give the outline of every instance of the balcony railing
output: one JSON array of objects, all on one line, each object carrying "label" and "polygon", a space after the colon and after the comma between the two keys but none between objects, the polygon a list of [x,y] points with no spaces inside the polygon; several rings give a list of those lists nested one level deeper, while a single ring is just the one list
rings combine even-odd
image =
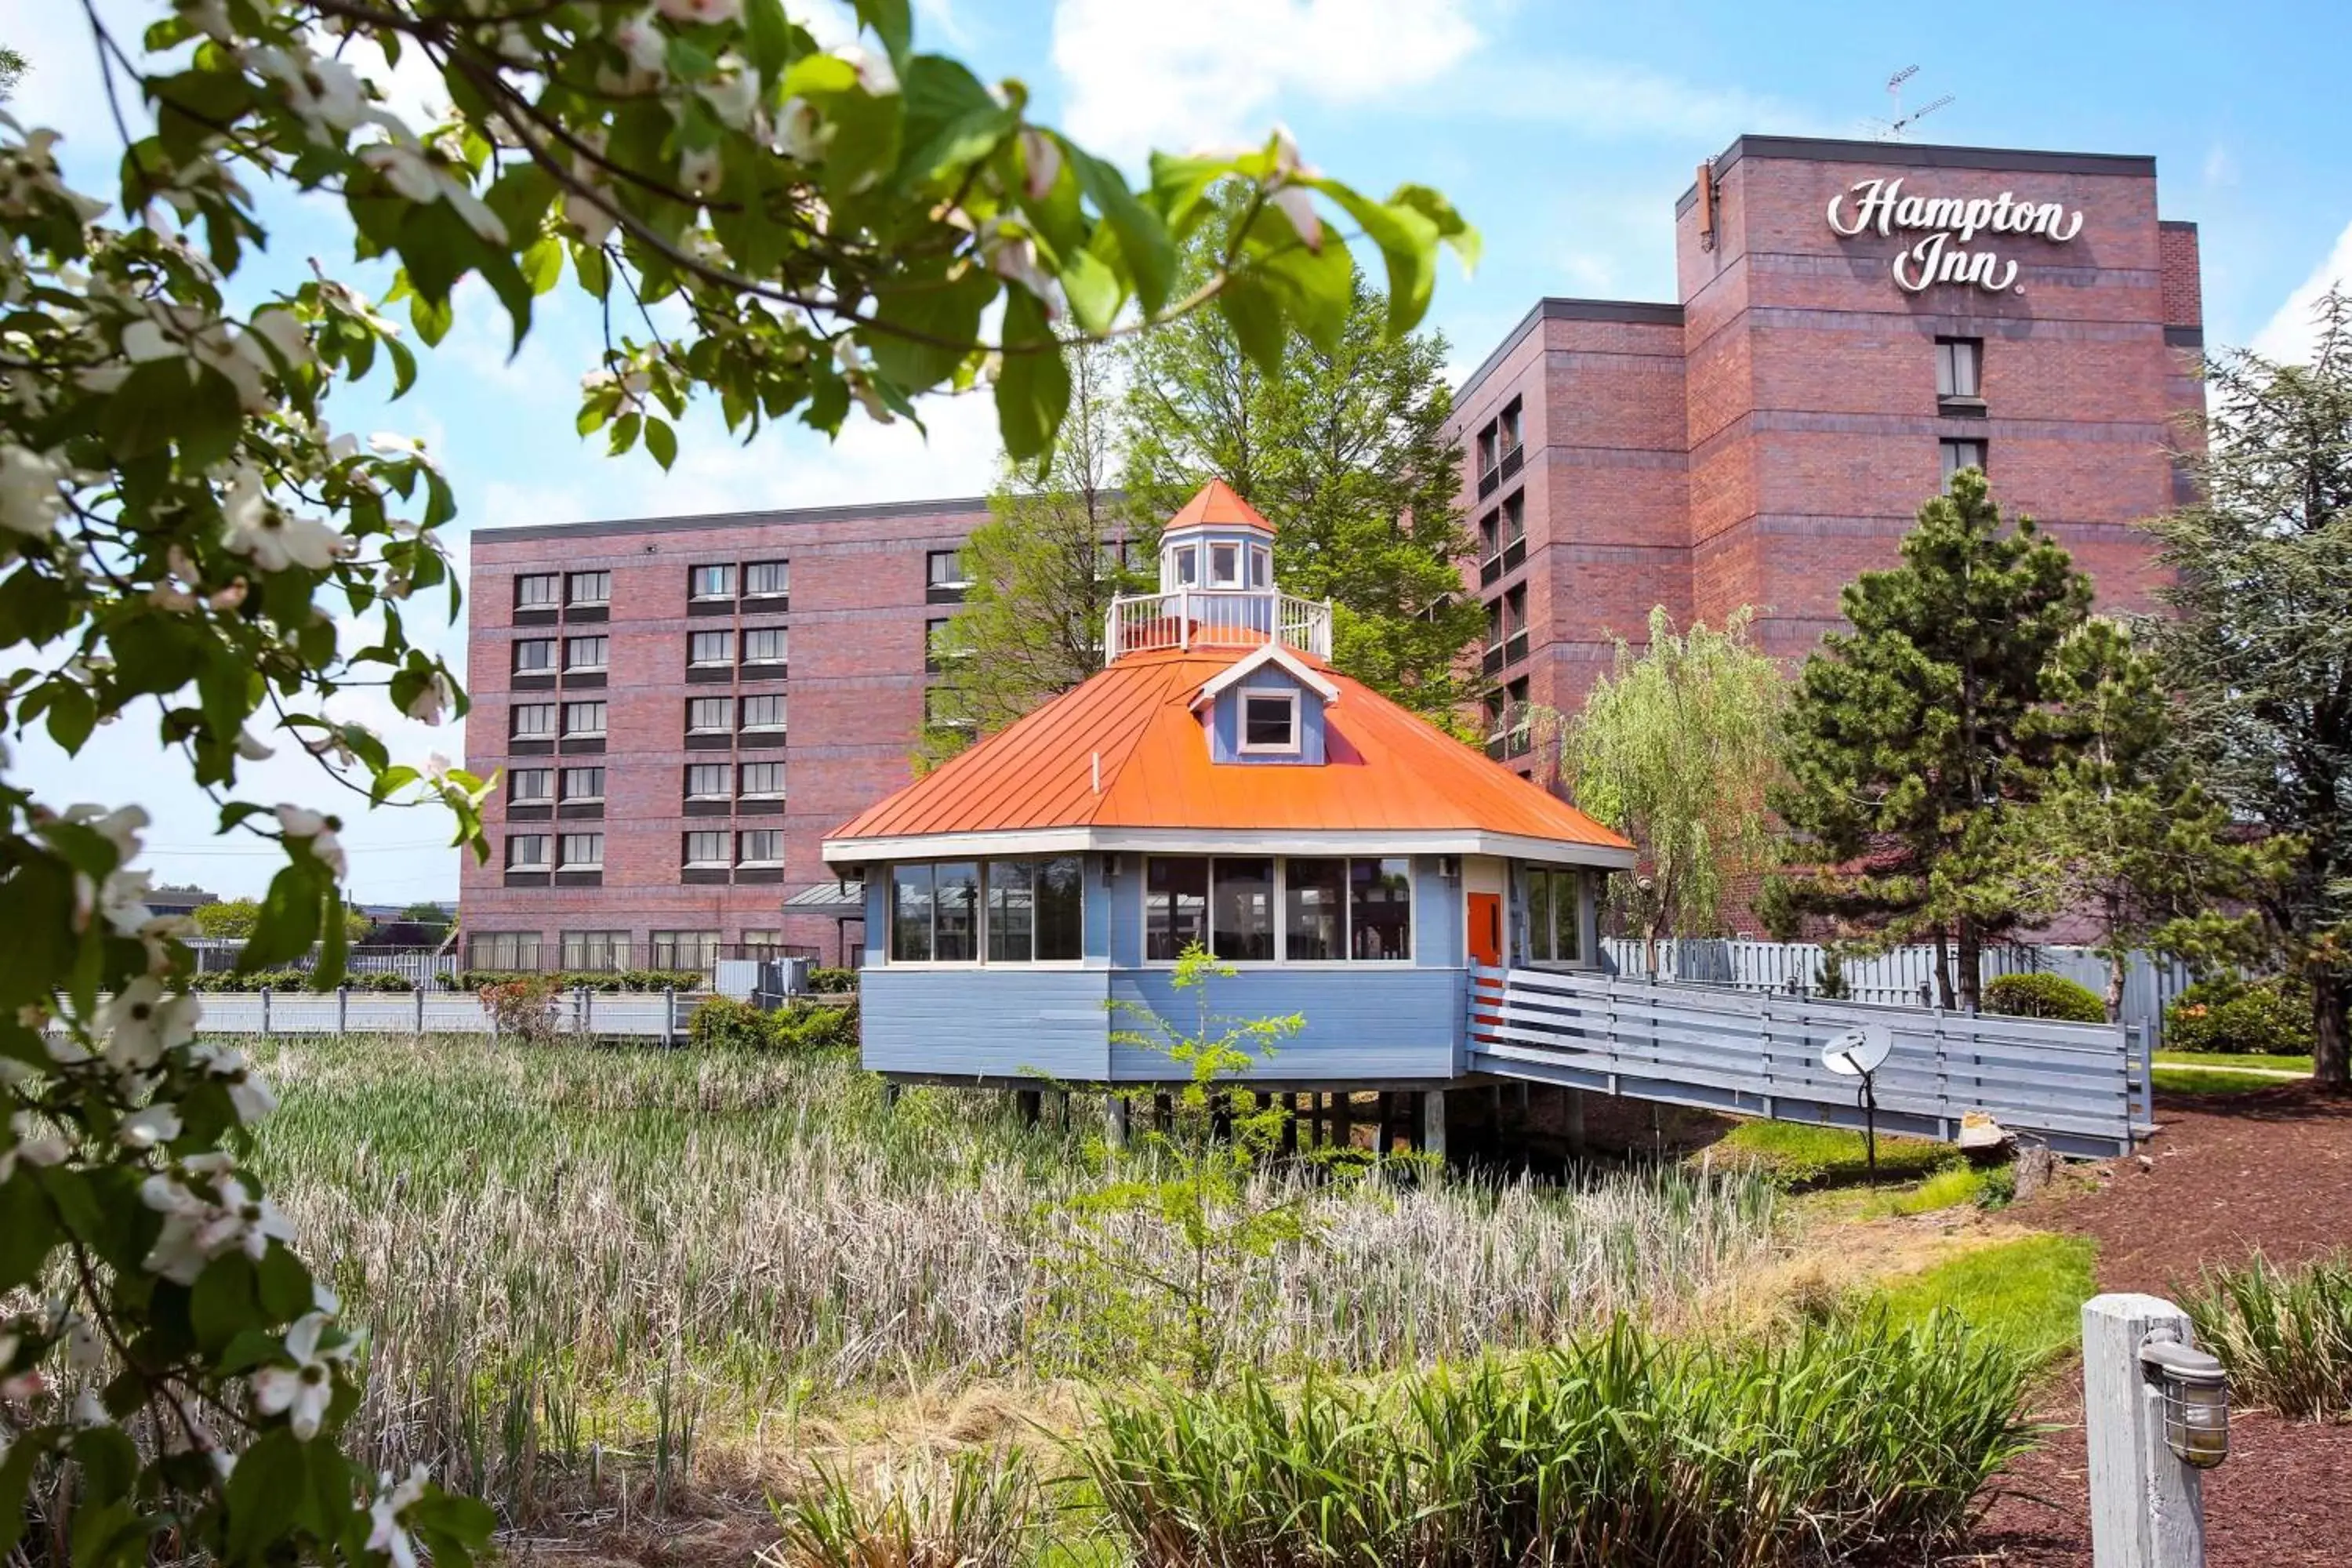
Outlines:
[{"label": "balcony railing", "polygon": [[1112,660],[1130,652],[1211,647],[1254,647],[1277,641],[1325,659],[1330,658],[1332,612],[1330,602],[1307,600],[1269,590],[1227,590],[1188,588],[1171,592],[1116,597],[1107,618],[1106,655]]}]

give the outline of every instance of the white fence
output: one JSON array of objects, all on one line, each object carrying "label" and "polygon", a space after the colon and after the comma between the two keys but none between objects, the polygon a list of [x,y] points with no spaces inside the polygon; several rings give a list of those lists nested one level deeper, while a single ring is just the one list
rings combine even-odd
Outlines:
[{"label": "white fence", "polygon": [[[371,949],[363,946],[351,950],[346,960],[348,971],[357,973],[396,973],[413,984],[430,984],[440,975],[454,975],[459,971],[457,952],[403,949]],[[195,954],[197,973],[224,973],[234,969],[245,945],[239,941],[197,939],[188,944]],[[316,949],[302,961],[305,967],[314,960]]]},{"label": "white fence", "polygon": [[2135,1132],[2153,1118],[2147,1036],[2131,1026],[2064,1024],[1818,1001],[1800,996],[1648,983],[1586,973],[1475,968],[1469,997],[1469,1064],[1475,1070],[1630,1097],[1785,1120],[1860,1127],[1864,1120],[1858,1080],[1828,1072],[1820,1055],[1831,1038],[1866,1023],[1885,1026],[1893,1050],[1874,1077],[1878,1124],[1886,1131],[1952,1141],[1966,1112],[1983,1111],[2012,1131],[2035,1135],[2065,1152],[2103,1155],[2130,1152]]},{"label": "white fence", "polygon": [[[320,993],[264,990],[251,993],[215,993],[203,994],[199,1033],[228,1035],[497,1033],[487,1010],[473,994],[419,991],[405,994],[342,990]],[[559,994],[552,1001],[559,1031],[581,1036],[644,1038],[671,1043],[683,1038],[692,1014],[708,994],[669,992],[606,994],[581,990]]]},{"label": "white fence", "polygon": [[[1817,995],[1829,951],[1822,945],[1727,939],[1671,939],[1657,943],[1657,980],[1685,984],[1728,986],[1742,990],[1807,996]],[[1931,1007],[1936,1005],[1935,948],[1916,943],[1869,957],[1847,957],[1839,967],[1848,1000],[1883,1005]],[[2107,984],[2106,961],[2085,948],[2064,946],[2002,945],[1983,949],[1979,971],[1984,981],[2009,973],[2048,973],[2072,980],[2104,997]],[[2161,1041],[2161,1013],[2194,979],[2185,964],[2135,952],[2127,961],[2120,1021],[2141,1028],[2151,1042]],[[1606,938],[1602,944],[1607,962],[1619,974],[1639,978],[1646,973],[1644,945],[1638,938]]]},{"label": "white fence", "polygon": [[1272,590],[1227,590],[1186,588],[1166,593],[1117,596],[1108,614],[1106,626],[1106,656],[1114,660],[1125,652],[1183,649],[1198,647],[1252,647],[1277,640],[1324,658],[1330,658],[1332,610],[1329,601],[1310,601]]}]

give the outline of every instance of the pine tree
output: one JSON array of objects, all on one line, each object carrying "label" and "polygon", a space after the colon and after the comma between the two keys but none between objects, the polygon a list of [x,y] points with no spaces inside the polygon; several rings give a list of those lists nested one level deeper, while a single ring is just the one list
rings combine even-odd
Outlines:
[{"label": "pine tree", "polygon": [[1784,932],[1810,915],[1829,917],[1863,940],[1885,944],[1927,937],[1937,946],[1939,994],[1944,1005],[1977,1006],[1980,948],[2021,922],[2004,876],[2004,812],[2038,795],[2055,739],[2028,718],[2043,700],[2043,673],[2059,644],[2088,616],[2092,586],[2063,549],[2042,536],[2029,517],[2006,531],[1984,475],[1972,468],[1954,475],[1949,492],[1923,505],[1895,569],[1863,573],[1841,595],[1848,630],[1831,633],[1804,666],[1786,723],[1789,783],[1775,801],[1813,870],[1768,881],[1761,912]]},{"label": "pine tree", "polygon": [[2275,876],[2275,846],[2243,840],[2223,806],[2201,787],[2189,759],[2173,744],[2172,710],[2153,664],[2121,624],[2095,616],[2063,640],[2044,674],[2043,693],[2051,705],[2026,721],[2059,748],[2036,803],[2009,815],[2003,849],[2009,895],[2017,909],[2038,918],[2064,912],[2088,916],[2098,928],[2093,948],[2107,963],[2106,1005],[2109,1018],[2119,1018],[2126,965],[2135,950],[2159,952],[2207,967],[2252,959],[2260,950],[2260,920],[2245,907]]},{"label": "pine tree", "polygon": [[2221,358],[2208,371],[2212,423],[2207,454],[2196,460],[2203,500],[2153,523],[2172,575],[2157,643],[2165,681],[2178,694],[2181,741],[2200,778],[2237,820],[2267,834],[2289,852],[2282,877],[2258,900],[2278,960],[2310,982],[2315,1006],[2315,1080],[2338,1092],[2352,1091],[2352,1040],[2346,1010],[2352,1000],[2352,300],[2333,290],[2319,306],[2319,336],[2309,363],[2283,365],[2243,352]]},{"label": "pine tree", "polygon": [[971,533],[961,555],[967,596],[935,640],[931,660],[940,667],[914,760],[926,772],[983,736],[995,732],[1058,693],[1076,686],[1103,667],[1106,616],[1114,595],[1148,586],[1117,548],[1130,533],[1130,508],[1110,484],[1114,462],[1109,354],[1098,346],[1073,346],[1068,352],[1072,380],[1071,404],[1050,458],[1042,466],[1007,465],[1003,479],[990,498],[991,520]]},{"label": "pine tree", "polygon": [[[1356,274],[1345,329],[1334,351],[1293,342],[1277,374],[1263,373],[1250,361],[1226,315],[1199,311],[1130,345],[1121,414],[1126,492],[1140,519],[1166,519],[1208,478],[1222,478],[1276,524],[1275,569],[1286,593],[1334,602],[1334,665],[1433,721],[1454,728],[1483,682],[1464,657],[1484,636],[1483,609],[1462,591],[1461,567],[1474,549],[1457,503],[1463,453],[1445,429],[1452,411],[1444,338],[1433,332],[1391,336],[1387,300]],[[1187,258],[1189,285],[1205,280],[1213,258],[1197,242]]]}]

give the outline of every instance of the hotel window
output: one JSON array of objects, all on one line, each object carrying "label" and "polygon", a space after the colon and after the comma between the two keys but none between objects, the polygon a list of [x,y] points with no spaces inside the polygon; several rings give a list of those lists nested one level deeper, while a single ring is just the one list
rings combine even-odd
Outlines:
[{"label": "hotel window", "polygon": [[1247,692],[1242,693],[1238,750],[1243,754],[1295,754],[1300,750],[1299,696],[1297,691]]},{"label": "hotel window", "polygon": [[510,871],[543,871],[550,868],[551,836],[541,834],[509,834],[506,841],[507,852],[506,868]]},{"label": "hotel window", "polygon": [[567,638],[565,648],[565,668],[567,671],[586,673],[600,672],[606,668],[609,641],[605,636]]},{"label": "hotel window", "polygon": [[1987,442],[1975,439],[1947,439],[1940,442],[1942,487],[1946,494],[1949,492],[1953,477],[1963,468],[1973,468],[1982,471],[1987,470]]},{"label": "hotel window", "polygon": [[606,731],[606,703],[600,701],[566,703],[563,711],[563,733],[566,738],[593,738],[604,736]]},{"label": "hotel window", "polygon": [[741,932],[739,945],[746,957],[760,957],[759,950],[772,950],[781,946],[780,934],[776,930],[746,930]]},{"label": "hotel window", "polygon": [[689,598],[696,600],[732,599],[735,595],[736,568],[731,564],[694,565],[689,572]]},{"label": "hotel window", "polygon": [[1128,542],[1121,540],[1103,540],[1098,542],[1096,560],[1095,575],[1097,581],[1108,580],[1126,571],[1131,564],[1130,548]]},{"label": "hotel window", "polygon": [[937,619],[928,622],[926,629],[926,669],[934,673],[941,670],[949,661],[960,657],[952,620]]},{"label": "hotel window", "polygon": [[725,831],[706,831],[687,832],[684,836],[684,866],[693,868],[724,868],[730,865],[728,848],[729,836]]},{"label": "hotel window", "polygon": [[541,739],[553,737],[555,731],[557,710],[554,704],[521,704],[511,710],[511,736],[516,739]]},{"label": "hotel window", "polygon": [[542,768],[516,770],[508,774],[509,804],[543,804],[552,798],[553,770]]},{"label": "hotel window", "polygon": [[924,722],[928,729],[969,729],[976,727],[976,722],[966,711],[961,693],[949,687],[931,687],[924,691]]},{"label": "hotel window", "polygon": [[1521,542],[1525,537],[1525,493],[1523,489],[1511,494],[1503,504],[1502,546],[1507,552],[1512,545]]},{"label": "hotel window", "polygon": [[786,699],[780,695],[745,697],[741,703],[741,730],[746,732],[780,731],[786,728]]},{"label": "hotel window", "polygon": [[745,799],[782,798],[786,794],[784,764],[776,763],[744,763],[740,768],[740,794]]},{"label": "hotel window", "polygon": [[688,663],[690,667],[722,667],[733,662],[734,632],[722,630],[689,633]]},{"label": "hotel window", "polygon": [[1270,961],[1276,957],[1274,861],[1267,858],[1220,857],[1211,861],[1210,945],[1213,955],[1222,960]]},{"label": "hotel window", "polygon": [[784,628],[763,628],[746,631],[743,635],[742,662],[748,666],[763,666],[782,665],[787,662],[788,635]]},{"label": "hotel window", "polygon": [[1491,560],[1500,554],[1500,512],[1489,512],[1478,523],[1481,560]]},{"label": "hotel window", "polygon": [[1239,558],[1240,547],[1234,543],[1213,542],[1209,545],[1211,573],[1210,586],[1217,588],[1233,588],[1241,586]]},{"label": "hotel window", "polygon": [[608,605],[610,595],[610,572],[579,572],[569,574],[567,588],[567,604],[573,606],[593,606]]},{"label": "hotel window", "polygon": [[1506,638],[1515,637],[1527,628],[1527,589],[1523,584],[1507,590],[1502,598],[1502,629]]},{"label": "hotel window", "polygon": [[587,931],[561,932],[561,967],[565,970],[616,972],[629,967],[633,946],[627,931]]},{"label": "hotel window", "polygon": [[542,933],[533,932],[484,932],[468,938],[466,961],[469,969],[498,972],[537,971],[541,963]]},{"label": "hotel window", "polygon": [[1529,958],[1536,963],[1579,963],[1582,957],[1581,875],[1574,871],[1529,868],[1526,873],[1528,883],[1527,903]]},{"label": "hotel window", "polygon": [[738,835],[739,843],[738,864],[748,866],[775,866],[783,863],[783,833],[776,828],[743,831]]},{"label": "hotel window", "polygon": [[743,594],[745,597],[783,596],[789,594],[789,563],[785,561],[751,563],[744,567]]},{"label": "hotel window", "polygon": [[559,576],[555,574],[535,574],[518,576],[515,580],[515,606],[519,609],[551,609],[557,605],[559,595]]},{"label": "hotel window", "polygon": [[1202,858],[1152,858],[1147,860],[1145,886],[1146,957],[1154,960],[1173,961],[1191,944],[1207,942],[1207,895],[1209,861]]},{"label": "hotel window", "polygon": [[1173,551],[1174,582],[1179,586],[1190,586],[1197,584],[1197,546],[1180,546]]},{"label": "hotel window", "polygon": [[1476,459],[1478,473],[1481,478],[1495,472],[1498,462],[1498,425],[1491,424],[1481,430],[1476,439]]},{"label": "hotel window", "polygon": [[690,800],[724,800],[729,798],[729,768],[725,763],[688,764],[685,776],[685,796]]},{"label": "hotel window", "polygon": [[604,799],[604,769],[601,767],[573,767],[562,769],[562,798],[566,804],[600,803]]},{"label": "hotel window", "polygon": [[551,674],[555,667],[555,644],[552,638],[520,640],[513,644],[513,674]]},{"label": "hotel window", "polygon": [[953,595],[961,594],[970,585],[961,562],[961,552],[956,550],[929,552],[927,557],[927,588],[935,594]]},{"label": "hotel window", "polygon": [[1082,956],[1084,863],[1078,856],[1034,860],[992,860],[984,863],[986,960],[993,963],[1076,960]]},{"label": "hotel window", "polygon": [[1981,401],[1981,338],[1939,338],[1936,340],[1937,394],[1940,400]]},{"label": "hotel window", "polygon": [[649,933],[649,965],[656,970],[685,971],[708,969],[718,960],[722,934],[716,931],[656,931]]},{"label": "hotel window", "polygon": [[1498,436],[1499,457],[1506,459],[1522,446],[1521,416],[1522,405],[1519,400],[1515,399],[1500,413]]},{"label": "hotel window", "polygon": [[600,833],[575,833],[561,835],[559,869],[569,870],[592,870],[602,869],[604,836]]},{"label": "hotel window", "polygon": [[688,733],[727,733],[733,728],[733,699],[724,697],[691,699],[687,705],[687,730]]}]

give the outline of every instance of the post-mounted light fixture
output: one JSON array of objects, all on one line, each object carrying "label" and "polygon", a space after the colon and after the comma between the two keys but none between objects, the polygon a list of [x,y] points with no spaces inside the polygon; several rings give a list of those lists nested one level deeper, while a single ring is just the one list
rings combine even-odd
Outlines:
[{"label": "post-mounted light fixture", "polygon": [[2221,1363],[2210,1353],[2181,1342],[2169,1327],[2159,1327],[2144,1339],[2137,1352],[2143,1376],[2160,1389],[2164,1436],[2170,1451],[2184,1463],[2200,1469],[2214,1468],[2223,1463],[2229,1452],[2229,1379]]}]

